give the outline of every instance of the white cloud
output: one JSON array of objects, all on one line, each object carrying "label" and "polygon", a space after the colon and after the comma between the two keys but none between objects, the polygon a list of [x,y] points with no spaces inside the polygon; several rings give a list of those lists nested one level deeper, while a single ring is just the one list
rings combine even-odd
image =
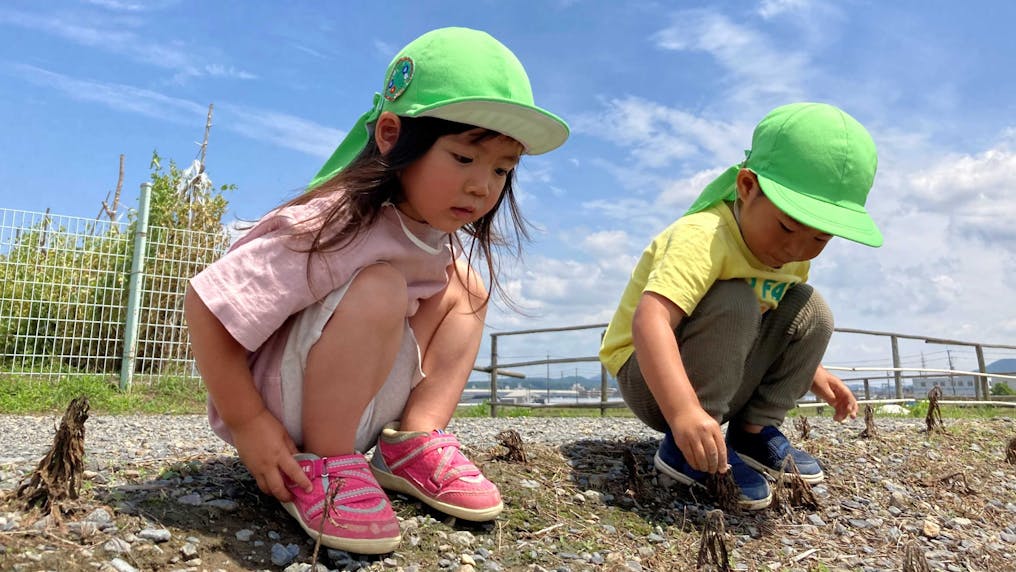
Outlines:
[{"label": "white cloud", "polygon": [[[207,106],[189,100],[171,97],[152,91],[119,84],[77,79],[32,66],[17,65],[12,68],[29,82],[55,89],[73,99],[98,103],[119,112],[134,113],[173,123],[195,125],[203,124],[207,113]],[[295,150],[317,157],[327,157],[344,135],[343,131],[323,126],[296,116],[264,109],[233,105],[226,103],[216,105],[216,125],[252,139]]]},{"label": "white cloud", "polygon": [[770,19],[788,12],[792,12],[801,10],[807,8],[809,4],[809,0],[763,0],[758,9],[758,14],[766,19]]},{"label": "white cloud", "polygon": [[725,121],[712,120],[635,96],[607,99],[601,112],[577,115],[573,120],[574,132],[591,135],[630,148],[629,157],[639,168],[659,168],[668,166],[677,161],[693,159],[736,162],[737,149],[743,148],[744,131],[750,132],[750,127]]},{"label": "white cloud", "polygon": [[706,10],[690,10],[675,13],[670,26],[659,31],[652,38],[658,48],[677,51],[698,51],[710,54],[728,74],[726,82],[729,86],[725,100],[755,108],[771,108],[773,104],[802,99],[805,80],[809,75],[809,59],[805,52],[782,50],[756,29],[737,24],[724,15]]},{"label": "white cloud", "polygon": [[155,92],[121,84],[108,83],[77,79],[36,67],[24,65],[16,65],[12,67],[17,73],[30,82],[55,89],[73,99],[98,103],[114,110],[139,114],[178,123],[202,123],[207,111],[205,106],[191,101],[171,97]]},{"label": "white cloud", "polygon": [[256,140],[272,143],[278,146],[296,150],[316,157],[327,158],[334,150],[336,146],[345,136],[344,131],[319,125],[312,121],[284,113],[263,109],[225,104],[222,108],[227,118],[219,121],[225,128]]},{"label": "white cloud", "polygon": [[[115,28],[105,23],[98,24],[90,22],[88,18],[72,19],[53,14],[45,16],[8,10],[0,12],[0,24],[9,24],[55,36],[79,45],[112,53],[136,61],[174,71],[173,80],[179,83],[198,77],[221,77],[245,80],[256,79],[256,74],[232,66],[213,62],[203,62],[179,46],[162,44],[150,37],[146,37],[124,28],[125,24],[120,21],[120,27]],[[130,3],[116,2],[105,2],[105,7],[129,11]]]}]

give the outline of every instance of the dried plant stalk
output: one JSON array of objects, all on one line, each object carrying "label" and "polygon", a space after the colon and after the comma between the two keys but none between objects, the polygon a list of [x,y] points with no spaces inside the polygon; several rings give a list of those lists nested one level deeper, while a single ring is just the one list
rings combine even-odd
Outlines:
[{"label": "dried plant stalk", "polygon": [[906,545],[904,553],[903,572],[930,572],[930,567],[922,550],[916,541],[911,541]]},{"label": "dried plant stalk", "polygon": [[708,512],[702,533],[697,560],[697,571],[702,572],[730,572],[729,557],[725,543],[724,514],[721,509]]},{"label": "dried plant stalk", "polygon": [[646,493],[645,479],[639,468],[639,464],[631,448],[629,447],[622,450],[622,458],[628,474],[628,491],[636,498],[642,498]]},{"label": "dried plant stalk", "polygon": [[773,488],[773,498],[771,506],[774,510],[781,511],[789,515],[794,507],[799,507],[808,510],[815,510],[819,509],[819,504],[813,492],[810,484],[804,481],[797,466],[791,455],[787,454],[782,463],[783,470],[782,477],[777,480]]},{"label": "dried plant stalk", "polygon": [[528,459],[524,449],[522,440],[518,432],[513,429],[508,429],[500,432],[496,436],[500,444],[506,449],[505,453],[495,456],[495,459],[503,461],[523,463],[528,463]]},{"label": "dried plant stalk", "polygon": [[717,506],[724,511],[732,513],[740,513],[740,509],[739,502],[741,491],[734,479],[731,471],[727,470],[726,472],[709,474],[706,479],[705,485],[708,490],[716,499]]},{"label": "dried plant stalk", "polygon": [[811,428],[810,423],[808,417],[802,416],[795,421],[795,425],[799,432],[800,436],[802,440],[806,440],[810,438],[810,432]]},{"label": "dried plant stalk", "polygon": [[939,402],[942,395],[942,390],[937,384],[929,391],[928,395],[929,405],[926,420],[927,431],[931,432],[937,429],[944,432],[945,428],[942,417]]},{"label": "dried plant stalk", "polygon": [[874,419],[874,410],[870,404],[866,404],[864,414],[865,428],[860,435],[861,438],[877,438],[878,434]]},{"label": "dried plant stalk", "polygon": [[73,399],[64,414],[56,433],[52,447],[42,459],[35,470],[21,481],[15,495],[26,502],[26,509],[38,505],[43,512],[59,517],[61,503],[65,500],[78,498],[78,491],[81,484],[84,468],[84,445],[85,429],[84,424],[88,417],[89,403],[86,395]]},{"label": "dried plant stalk", "polygon": [[1006,450],[1006,461],[1011,464],[1016,464],[1016,437],[1013,437],[1008,443]]}]

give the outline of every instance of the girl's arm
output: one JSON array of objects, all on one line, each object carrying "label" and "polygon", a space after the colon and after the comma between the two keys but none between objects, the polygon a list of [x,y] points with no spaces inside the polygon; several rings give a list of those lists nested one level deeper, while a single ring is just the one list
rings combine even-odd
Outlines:
[{"label": "girl's arm", "polygon": [[185,297],[184,308],[195,360],[215,408],[230,431],[241,459],[255,478],[260,489],[286,503],[292,497],[282,478],[283,473],[308,491],[312,485],[292,456],[298,451],[282,424],[271,414],[257,390],[247,363],[247,350],[236,341],[193,289],[189,285]]},{"label": "girl's arm", "polygon": [[642,297],[633,317],[632,328],[633,341],[639,365],[646,382],[670,427],[677,445],[693,468],[710,473],[725,472],[727,466],[726,447],[719,423],[702,408],[692,385],[684,369],[674,331],[685,315],[679,307],[667,298],[652,292],[645,292]]}]

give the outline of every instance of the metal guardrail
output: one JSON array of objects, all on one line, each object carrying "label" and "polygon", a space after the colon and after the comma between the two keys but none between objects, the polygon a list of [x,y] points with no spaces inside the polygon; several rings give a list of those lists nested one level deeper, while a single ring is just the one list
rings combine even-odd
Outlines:
[{"label": "metal guardrail", "polygon": [[[976,377],[974,401],[958,401],[962,404],[977,403],[991,404],[996,402],[985,400],[990,394],[988,378],[1016,380],[1016,375],[987,373],[983,348],[1016,350],[1016,345],[993,344],[872,330],[848,328],[835,328],[834,332],[890,337],[893,367],[858,367],[827,365],[826,369],[836,371],[870,372],[891,373],[895,382],[895,402],[912,401],[903,397],[903,372],[918,372],[923,376],[930,373],[971,376]],[[525,378],[524,374],[506,369],[544,365],[575,363],[599,362],[598,356],[587,356],[520,361],[504,363],[499,361],[498,348],[498,338],[510,336],[595,329],[605,330],[608,323],[522,330],[491,333],[490,365],[473,367],[475,371],[488,373],[490,377],[490,405],[492,417],[498,417],[498,408],[504,406],[534,408],[588,408],[599,409],[602,417],[608,409],[626,407],[623,401],[611,401],[607,399],[609,377],[605,368],[601,367],[601,400],[597,403],[559,403],[555,404],[515,403],[504,402],[497,399],[499,377]],[[926,343],[966,346],[975,348],[979,371],[931,368],[911,368],[902,366],[899,351],[899,339],[922,340]],[[864,378],[865,397],[858,403],[873,403],[869,398],[868,378]],[[798,407],[810,407],[828,405],[823,403],[801,402]],[[1009,401],[1001,401],[1003,407],[1011,406]],[[939,401],[945,405],[953,401]]]}]

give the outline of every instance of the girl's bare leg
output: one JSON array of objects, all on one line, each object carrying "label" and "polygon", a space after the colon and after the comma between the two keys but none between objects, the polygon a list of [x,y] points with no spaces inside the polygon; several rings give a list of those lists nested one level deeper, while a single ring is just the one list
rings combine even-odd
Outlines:
[{"label": "girl's bare leg", "polygon": [[357,428],[364,410],[383,385],[392,367],[404,334],[407,294],[405,279],[398,271],[384,263],[363,268],[352,282],[318,340],[308,354],[304,380],[302,423],[305,451],[321,456],[330,456],[354,453]]},{"label": "girl's bare leg", "polygon": [[473,367],[480,345],[487,306],[480,307],[486,297],[486,290],[479,275],[471,270],[466,263],[457,260],[456,267],[449,267],[449,284],[444,292],[424,301],[410,323],[420,348],[425,379],[414,388],[405,407],[401,420],[401,431],[429,431],[446,427],[454,412]]}]

